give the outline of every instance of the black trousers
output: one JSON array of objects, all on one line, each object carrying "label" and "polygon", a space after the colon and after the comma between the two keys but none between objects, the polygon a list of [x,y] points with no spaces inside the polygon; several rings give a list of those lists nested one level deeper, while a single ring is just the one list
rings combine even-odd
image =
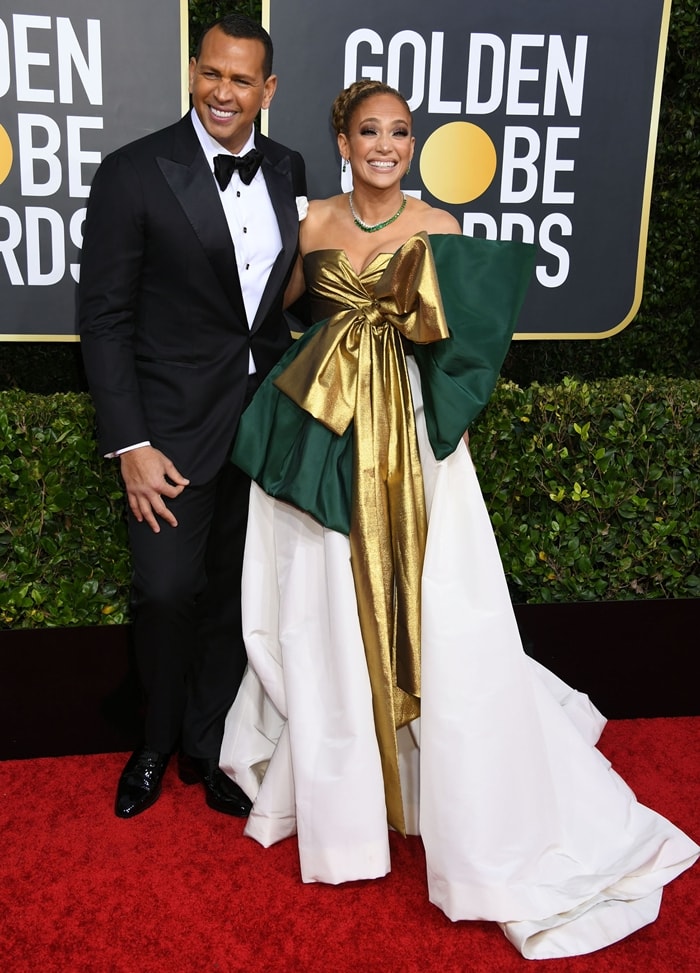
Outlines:
[{"label": "black trousers", "polygon": [[[225,718],[241,682],[247,661],[241,626],[241,577],[251,480],[228,460],[214,479],[204,485],[188,486],[175,500],[165,500],[179,522],[176,529],[163,522],[157,534],[130,514],[129,529],[133,568],[132,597],[135,654],[146,699],[144,746],[162,753],[172,752],[179,744],[189,756],[218,759]],[[246,404],[258,384],[252,376],[247,389]]]},{"label": "black trousers", "polygon": [[193,757],[218,758],[226,713],[234,699],[247,662],[242,634],[240,590],[250,479],[229,462],[209,484],[187,487],[177,499],[167,502],[179,522],[175,529],[163,522],[158,535],[130,515],[130,536],[133,565],[132,601],[134,616],[134,644],[137,663],[146,698],[144,745],[165,754],[180,746]]}]

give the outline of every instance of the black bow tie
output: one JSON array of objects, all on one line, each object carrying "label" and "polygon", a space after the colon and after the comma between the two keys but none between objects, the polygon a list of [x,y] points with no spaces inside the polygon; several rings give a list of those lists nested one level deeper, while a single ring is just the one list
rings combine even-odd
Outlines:
[{"label": "black bow tie", "polygon": [[214,173],[221,190],[224,191],[228,185],[235,170],[239,170],[240,179],[247,185],[251,183],[261,163],[263,157],[261,152],[256,149],[252,149],[243,156],[226,155],[220,154],[214,157]]}]

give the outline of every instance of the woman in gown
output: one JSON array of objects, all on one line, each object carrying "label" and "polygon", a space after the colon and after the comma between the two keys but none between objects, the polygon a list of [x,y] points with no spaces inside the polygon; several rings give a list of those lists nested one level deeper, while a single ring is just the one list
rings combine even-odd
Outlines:
[{"label": "woman in gown", "polygon": [[340,94],[332,111],[341,156],[352,168],[354,192],[312,202],[301,230],[301,261],[289,298],[307,286],[316,323],[285,356],[245,413],[233,457],[253,478],[242,595],[249,667],[227,721],[220,765],[254,800],[245,832],[265,846],[297,833],[302,879],[332,883],[380,877],[390,871],[388,828],[420,835],[425,848],[429,898],[452,919],[494,919],[525,958],[544,958],[586,953],[616,941],[657,918],[663,886],[695,861],[699,847],[672,824],[640,803],[595,746],[605,721],[589,701],[523,653],[493,532],[463,435],[492,392],[532,270],[533,249],[522,244],[466,239],[452,216],[404,194],[399,187],[415,149],[409,109],[399,93],[378,82],[362,80]]}]

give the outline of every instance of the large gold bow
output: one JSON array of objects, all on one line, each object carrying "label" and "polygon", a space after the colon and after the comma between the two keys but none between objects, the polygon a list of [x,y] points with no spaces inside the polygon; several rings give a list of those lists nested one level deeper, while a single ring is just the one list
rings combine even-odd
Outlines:
[{"label": "large gold bow", "polygon": [[418,717],[420,710],[420,591],[427,527],[424,494],[408,371],[401,336],[420,344],[449,337],[427,234],[417,234],[392,257],[371,294],[356,307],[334,314],[275,382],[280,391],[340,436],[354,419],[353,443],[354,459],[350,546],[359,617],[372,690],[374,717],[382,762],[389,823],[401,833],[406,833],[398,769],[397,728]]}]

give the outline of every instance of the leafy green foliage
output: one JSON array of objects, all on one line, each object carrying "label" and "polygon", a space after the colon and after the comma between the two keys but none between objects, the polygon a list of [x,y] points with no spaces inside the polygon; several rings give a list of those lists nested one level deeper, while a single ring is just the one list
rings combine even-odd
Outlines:
[{"label": "leafy green foliage", "polygon": [[124,497],[116,466],[98,458],[93,435],[94,413],[87,394],[58,394],[44,397],[18,392],[1,392],[0,397],[0,628],[69,626],[125,622],[130,572],[124,511]]},{"label": "leafy green foliage", "polygon": [[[539,341],[514,343],[503,371],[506,378],[472,431],[472,450],[513,594],[518,601],[545,602],[700,596],[700,412],[700,276],[697,271],[700,236],[700,54],[696,40],[700,17],[697,0],[674,0],[664,76],[643,301],[636,319],[620,334],[601,341]],[[94,421],[77,344],[6,343],[0,368],[0,388],[28,390],[0,392],[0,628],[85,625],[126,621],[130,572],[122,489],[116,465],[98,458],[92,434]],[[261,0],[189,0],[191,50],[206,23],[234,9],[260,19]],[[650,378],[652,372],[689,379]]]},{"label": "leafy green foliage", "polygon": [[[644,598],[700,597],[700,381],[657,380],[642,377],[583,383],[568,378],[560,386],[523,388],[502,381],[487,408],[471,431],[472,450],[514,600],[533,603]],[[46,397],[19,392],[1,392],[0,397],[0,629],[123,623],[127,619],[130,569],[122,487],[116,465],[98,456],[93,437],[94,413],[87,394],[57,394]]]},{"label": "leafy green foliage", "polygon": [[561,386],[521,388],[507,381],[500,384],[490,404],[471,432],[472,451],[515,601],[544,602],[700,597],[700,381],[659,380],[641,377],[586,383],[566,378]]}]

